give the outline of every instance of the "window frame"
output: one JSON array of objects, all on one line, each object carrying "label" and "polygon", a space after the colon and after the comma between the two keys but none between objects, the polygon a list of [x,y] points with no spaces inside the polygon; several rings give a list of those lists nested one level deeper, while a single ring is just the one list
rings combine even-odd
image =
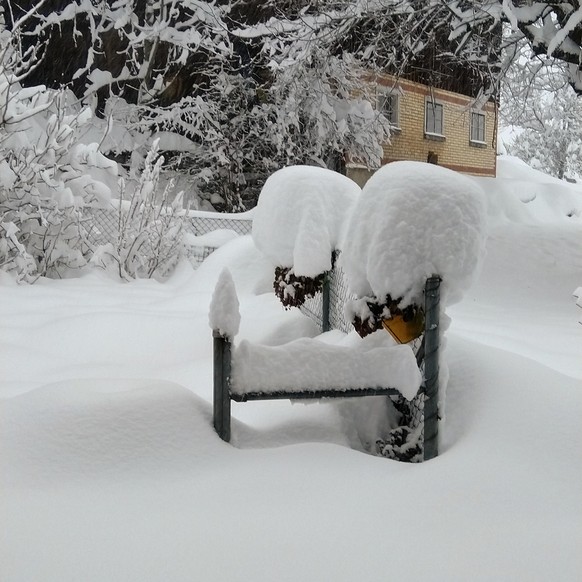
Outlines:
[{"label": "window frame", "polygon": [[[434,137],[444,139],[445,137],[445,109],[444,105],[441,101],[428,97],[425,100],[424,123],[424,134],[429,137],[434,136]],[[436,131],[429,131],[428,127],[429,115],[429,106],[435,108],[436,105],[441,108],[441,113],[440,132]],[[433,126],[437,126],[434,122],[436,119],[436,115],[433,114]]]},{"label": "window frame", "polygon": [[387,98],[390,98],[396,104],[391,118],[387,118],[390,124],[391,129],[396,130],[401,130],[400,121],[400,101],[401,95],[399,89],[394,89],[382,87],[377,89],[376,104],[377,111],[385,115],[386,109],[384,105]]},{"label": "window frame", "polygon": [[[469,137],[469,143],[481,146],[486,145],[486,116],[485,112],[481,111],[476,111],[474,110],[470,112]],[[474,135],[474,127],[475,129],[474,120],[474,119],[479,118],[482,120],[482,127],[483,139],[475,138]],[[482,128],[478,125],[477,128],[479,130]]]}]

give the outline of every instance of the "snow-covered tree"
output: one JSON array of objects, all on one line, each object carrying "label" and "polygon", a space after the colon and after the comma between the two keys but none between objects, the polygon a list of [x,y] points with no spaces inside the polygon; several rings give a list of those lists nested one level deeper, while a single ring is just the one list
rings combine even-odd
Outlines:
[{"label": "snow-covered tree", "polygon": [[507,145],[507,152],[522,159],[532,166],[558,178],[580,174],[582,170],[582,104],[573,91],[569,90],[552,94],[547,94],[544,99],[539,101],[533,109],[535,116],[528,124],[527,128],[517,134],[513,142]]},{"label": "snow-covered tree", "polygon": [[[367,59],[369,63],[403,70],[419,56],[426,60],[436,48],[435,56],[439,61],[462,62],[469,72],[490,81],[490,91],[494,89],[514,54],[511,48],[521,39],[525,39],[535,55],[546,55],[564,64],[567,76],[577,93],[582,93],[582,3],[578,0],[553,1],[547,0],[391,0],[336,2],[332,0],[323,0],[310,8],[302,4],[303,8],[290,15],[279,13],[279,18],[268,22],[262,27],[285,37],[302,39],[302,44],[290,45],[289,54],[292,58],[309,42],[338,44],[343,50]],[[512,32],[502,39],[501,32],[503,25]]]},{"label": "snow-covered tree", "polygon": [[[114,118],[128,130],[132,147],[119,148],[120,161],[128,162],[128,153],[143,160],[156,136],[168,162],[191,175],[193,188],[214,202],[219,209],[237,210],[254,205],[262,183],[273,170],[288,164],[315,164],[338,169],[347,154],[374,169],[380,164],[380,144],[388,139],[387,122],[370,106],[373,101],[362,89],[378,71],[413,75],[420,80],[455,90],[461,86],[477,99],[497,94],[500,80],[517,53],[518,40],[527,41],[536,55],[546,54],[564,64],[563,69],[577,90],[582,90],[580,71],[582,29],[579,0],[560,2],[517,0],[351,0],[347,1],[267,0],[49,0],[3,0],[8,28],[18,29],[22,52],[42,58],[43,66],[29,69],[26,84],[68,85],[80,99],[86,99],[101,117],[116,115],[108,100],[126,104],[124,119]],[[502,28],[512,31],[502,38]]]},{"label": "snow-covered tree", "polygon": [[[458,46],[461,51],[465,51],[466,43],[481,35],[485,31],[503,23],[511,30],[512,34],[506,36],[502,44],[503,48],[510,48],[524,38],[533,54],[547,57],[564,66],[564,74],[578,95],[582,93],[582,5],[580,0],[567,0],[560,2],[549,0],[441,0],[439,4],[446,5],[450,11],[451,37],[462,39]],[[498,69],[498,73],[503,73],[516,53],[509,50],[509,59]]]},{"label": "snow-covered tree", "polygon": [[90,249],[86,239],[86,230],[80,211],[82,206],[103,204],[111,197],[111,186],[116,184],[118,166],[99,153],[97,144],[83,144],[78,141],[80,128],[91,118],[91,110],[75,104],[71,94],[66,91],[47,90],[44,86],[23,87],[22,83],[38,63],[38,47],[24,48],[20,30],[32,17],[33,11],[22,17],[10,32],[0,23],[0,269],[13,272],[20,281],[32,281],[43,275],[62,276],[68,269],[81,267],[87,262]]},{"label": "snow-covered tree", "polygon": [[[110,95],[126,104],[124,123],[135,145],[132,155],[144,158],[151,142],[161,132],[166,133],[161,145],[172,153],[167,160],[191,174],[194,188],[206,195],[221,209],[240,210],[255,203],[261,185],[272,171],[287,164],[308,163],[340,169],[346,151],[374,168],[380,164],[382,142],[388,138],[388,121],[372,109],[369,98],[361,94],[360,64],[333,44],[307,42],[299,35],[257,33],[255,28],[284,12],[288,15],[311,9],[307,3],[237,2],[213,2],[160,0],[155,2],[65,0],[41,4],[31,17],[35,24],[25,29],[22,43],[27,46],[45,46],[41,52],[48,67],[33,71],[29,79],[53,84],[68,83],[78,96],[92,101],[98,115],[114,115],[106,103]],[[12,23],[34,3],[25,0],[10,10]],[[64,63],[59,50],[75,46],[75,56]]]},{"label": "snow-covered tree", "polygon": [[545,102],[549,94],[561,93],[567,95],[568,83],[565,65],[546,55],[535,55],[524,38],[511,47],[513,56],[500,83],[500,91],[501,101],[500,118],[504,125],[511,125],[525,127],[539,127],[538,119],[539,115],[538,109],[541,102]]},{"label": "snow-covered tree", "polygon": [[543,55],[534,55],[526,42],[522,40],[517,50],[517,56],[509,67],[501,85],[501,104],[500,115],[503,125],[515,128],[513,139],[504,144],[508,152],[522,159],[534,167],[559,178],[578,174],[582,169],[582,104],[575,92],[569,85],[565,73],[565,65]]}]

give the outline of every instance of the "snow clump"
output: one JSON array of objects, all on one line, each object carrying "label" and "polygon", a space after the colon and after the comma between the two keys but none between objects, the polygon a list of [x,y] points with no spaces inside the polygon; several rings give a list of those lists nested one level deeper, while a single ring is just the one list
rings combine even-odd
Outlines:
[{"label": "snow clump", "polygon": [[336,172],[323,168],[307,166],[291,166],[279,170],[269,177],[262,189],[254,215],[252,235],[256,246],[277,266],[293,268],[295,275],[313,277],[331,269],[331,259],[332,251],[339,248],[346,220],[361,191],[358,185],[350,179]]},{"label": "snow clump", "polygon": [[232,276],[228,269],[224,268],[219,277],[211,301],[209,315],[209,323],[212,330],[216,330],[223,336],[229,337],[231,339],[237,335],[240,325],[240,306]]},{"label": "snow clump", "polygon": [[346,235],[347,243],[342,254],[342,262],[351,290],[361,297],[375,297],[381,303],[387,296],[398,301],[401,309],[413,303],[420,304],[425,280],[434,274],[442,277],[441,299],[445,305],[459,301],[464,290],[468,288],[477,272],[483,255],[486,232],[486,205],[483,191],[472,179],[442,167],[421,162],[403,161],[388,164],[377,171],[366,184],[351,217]]}]

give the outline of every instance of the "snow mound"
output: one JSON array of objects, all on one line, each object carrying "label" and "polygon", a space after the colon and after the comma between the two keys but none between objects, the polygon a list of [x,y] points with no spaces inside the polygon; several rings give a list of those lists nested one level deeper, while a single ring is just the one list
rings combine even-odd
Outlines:
[{"label": "snow mound", "polygon": [[473,180],[481,185],[488,194],[487,198],[490,222],[493,224],[505,221],[528,224],[537,224],[541,222],[570,221],[578,219],[582,216],[582,186],[553,177],[533,168],[518,158],[511,156],[499,156],[497,160],[497,178],[474,177]]},{"label": "snow mound", "polygon": [[524,161],[515,156],[507,155],[502,155],[497,157],[496,168],[496,177],[500,179],[504,179],[523,180],[533,182],[540,184],[564,184],[564,181],[533,168]]},{"label": "snow mound", "polygon": [[202,235],[195,235],[191,233],[184,233],[184,242],[187,246],[194,247],[205,247],[218,248],[236,238],[240,235],[231,229],[218,229]]},{"label": "snow mound", "polygon": [[331,269],[331,252],[339,247],[347,218],[361,191],[358,185],[349,178],[327,169],[308,166],[291,166],[279,170],[269,177],[262,189],[254,215],[252,236],[256,246],[277,266],[293,268],[296,275],[314,277]]},{"label": "snow mound", "polygon": [[3,478],[13,481],[20,476],[42,480],[67,476],[106,476],[115,473],[138,473],[165,470],[179,470],[217,445],[211,425],[210,407],[186,389],[171,382],[155,380],[70,380],[42,387],[22,395],[4,401],[1,408],[1,425]]},{"label": "snow mound", "polygon": [[273,288],[272,284],[273,274],[272,265],[266,256],[257,249],[250,235],[243,235],[223,245],[207,257],[196,271],[199,288],[212,293],[221,272],[224,268],[228,268],[233,278],[238,293],[249,293],[253,294],[272,293]]},{"label": "snow mound", "polygon": [[366,184],[349,223],[344,251],[341,257],[351,290],[362,297],[366,296],[402,298],[401,307],[419,301],[426,278],[439,274],[444,279],[441,289],[442,301],[449,304],[459,300],[463,292],[472,282],[483,255],[486,232],[486,215],[484,193],[472,179],[445,168],[425,163],[405,161],[388,164],[376,172]]}]

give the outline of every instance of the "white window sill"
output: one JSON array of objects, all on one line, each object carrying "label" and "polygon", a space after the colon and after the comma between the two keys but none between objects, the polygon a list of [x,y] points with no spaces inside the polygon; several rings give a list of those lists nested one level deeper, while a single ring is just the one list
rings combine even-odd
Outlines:
[{"label": "white window sill", "polygon": [[445,141],[446,139],[445,135],[436,133],[426,132],[424,134],[425,139],[427,139],[437,141]]}]

